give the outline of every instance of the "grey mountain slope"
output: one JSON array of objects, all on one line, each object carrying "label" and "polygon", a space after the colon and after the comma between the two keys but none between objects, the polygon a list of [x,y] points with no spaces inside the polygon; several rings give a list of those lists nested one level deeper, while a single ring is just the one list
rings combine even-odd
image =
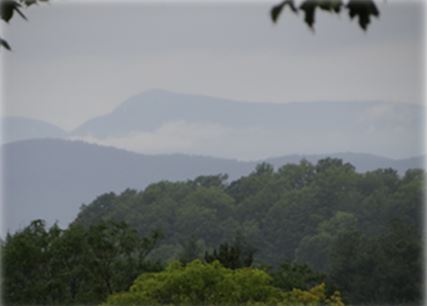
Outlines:
[{"label": "grey mountain slope", "polygon": [[[25,226],[33,219],[41,218],[51,222],[59,221],[60,225],[65,226],[75,218],[82,203],[90,203],[96,196],[106,192],[121,192],[127,188],[144,189],[148,184],[162,180],[186,180],[202,175],[225,173],[229,174],[231,180],[250,173],[259,162],[241,162],[234,160],[197,156],[176,155],[143,155],[113,148],[95,145],[77,141],[53,140],[40,139],[9,143],[2,146],[3,162],[3,186],[4,190],[3,205],[4,218],[3,231],[7,228],[12,231]],[[365,154],[344,153],[334,155],[354,164],[358,170],[371,170],[380,167],[395,167],[402,171],[422,165],[422,157],[404,160],[393,160]],[[289,162],[297,162],[303,157],[314,162],[326,155],[308,156],[295,156],[272,158],[266,161],[277,167]]]},{"label": "grey mountain slope", "polygon": [[[73,131],[72,135],[82,136],[89,135],[99,138],[125,136],[136,131],[151,131],[159,127],[166,122],[177,121],[217,123],[228,127],[253,127],[260,126],[302,131],[324,130],[325,132],[337,130],[355,130],[366,127],[370,112],[373,107],[381,107],[385,103],[377,102],[313,102],[278,104],[272,103],[251,103],[204,96],[175,93],[162,90],[151,90],[141,94],[131,97],[109,114],[91,119]],[[422,113],[419,106],[413,105],[399,105],[394,106],[396,113],[409,113],[413,118],[412,123],[417,124],[422,121]],[[368,122],[378,128],[386,128],[396,123],[377,119]]]},{"label": "grey mountain slope", "polygon": [[235,177],[247,173],[252,165],[229,160],[205,157],[176,155],[152,156],[137,154],[109,147],[105,147],[74,141],[52,140],[29,140],[3,145],[2,151],[3,155],[4,195],[4,215],[8,229],[14,230],[27,224],[33,219],[38,218],[46,219],[51,222],[58,220],[62,226],[67,224],[77,215],[78,209],[82,203],[91,201],[99,194],[111,191],[119,192],[129,188],[143,189],[150,183],[162,180],[183,180],[195,177],[199,175],[226,172]]},{"label": "grey mountain slope", "polygon": [[8,116],[0,119],[2,127],[2,142],[4,143],[30,139],[41,138],[62,138],[66,137],[67,133],[60,128],[52,124],[39,120],[21,117]]}]

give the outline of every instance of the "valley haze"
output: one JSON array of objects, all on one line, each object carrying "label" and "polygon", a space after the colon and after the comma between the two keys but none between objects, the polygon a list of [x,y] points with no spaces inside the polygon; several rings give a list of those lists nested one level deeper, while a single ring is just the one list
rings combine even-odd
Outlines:
[{"label": "valley haze", "polygon": [[258,163],[267,162],[277,168],[289,163],[299,163],[303,158],[315,164],[320,159],[327,157],[339,158],[354,165],[357,171],[362,172],[383,168],[392,168],[402,174],[408,169],[423,167],[422,129],[424,106],[416,105],[376,102],[315,102],[278,104],[272,103],[250,103],[206,96],[184,94],[156,89],[133,96],[109,113],[89,120],[73,130],[68,132],[52,124],[37,120],[19,117],[7,117],[2,119],[4,134],[2,149],[4,194],[3,203],[5,221],[1,232],[15,231],[27,225],[32,219],[43,218],[50,224],[58,221],[60,226],[67,226],[76,216],[82,204],[88,204],[101,194],[108,192],[120,193],[128,188],[142,190],[150,184],[163,180],[175,181],[193,179],[201,175],[229,174],[229,182],[252,172]]},{"label": "valley haze", "polygon": [[[175,153],[203,155],[244,160],[256,160],[275,156],[295,154],[317,154],[343,152],[362,152],[394,158],[406,158],[423,154],[424,105],[368,101],[341,102],[337,101],[326,101],[287,103],[247,102],[197,95],[185,94],[156,89],[147,91],[129,98],[109,113],[88,120],[68,133],[57,127],[51,126],[50,131],[42,130],[39,135],[35,135],[42,124],[31,121],[25,122],[10,118],[3,122],[5,129],[4,142],[16,140],[47,137],[66,138],[115,147],[146,154],[170,154]],[[24,135],[26,129],[29,135]]]},{"label": "valley haze", "polygon": [[299,303],[344,305],[423,305],[423,236],[426,168],[425,125],[425,3],[417,1],[334,1],[327,6],[311,0],[297,1],[151,1],[0,0],[10,4],[2,17],[5,21],[0,41],[9,43],[12,51],[1,50],[0,177],[1,212],[0,237],[4,275],[1,282],[3,302],[8,305],[79,305],[172,304],[217,305],[221,304],[262,305]]}]

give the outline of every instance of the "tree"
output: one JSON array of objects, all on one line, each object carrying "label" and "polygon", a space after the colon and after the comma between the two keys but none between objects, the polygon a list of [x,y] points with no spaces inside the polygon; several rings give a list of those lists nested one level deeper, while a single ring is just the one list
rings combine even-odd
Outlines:
[{"label": "tree", "polygon": [[204,258],[207,263],[211,263],[215,261],[219,261],[224,267],[231,269],[236,269],[246,267],[250,267],[253,262],[253,257],[255,252],[255,248],[250,247],[241,237],[236,239],[235,243],[230,245],[227,243],[221,244],[218,249],[219,250],[214,249],[212,253],[206,251]]},{"label": "tree", "polygon": [[255,305],[334,305],[339,306],[343,305],[338,291],[328,298],[325,292],[325,286],[321,284],[307,291],[295,289],[290,292],[284,292],[271,285],[272,279],[265,271],[253,268],[243,268],[234,270],[225,268],[217,261],[210,263],[203,263],[198,259],[185,266],[178,262],[173,262],[163,271],[158,273],[142,274],[134,283],[128,292],[114,294],[110,296],[104,306],[111,305]]},{"label": "tree", "polygon": [[421,237],[412,226],[396,220],[390,223],[386,231],[378,237],[364,237],[357,231],[342,233],[334,243],[332,252],[331,267],[328,277],[329,282],[338,288],[351,304],[371,304],[416,305],[421,304],[423,283],[422,278],[423,274]]},{"label": "tree", "polygon": [[202,250],[201,241],[197,241],[193,235],[189,240],[185,241],[181,244],[183,248],[179,256],[179,261],[185,264],[192,262],[192,261],[201,257]]},{"label": "tree", "polygon": [[357,219],[353,214],[339,211],[332,217],[328,220],[323,221],[318,225],[316,234],[305,236],[300,242],[295,252],[295,260],[300,263],[308,264],[313,270],[324,272],[328,272],[330,265],[331,249],[335,241],[340,234],[350,231],[353,231],[357,229]]},{"label": "tree", "polygon": [[141,275],[131,287],[129,292],[113,295],[108,298],[106,305],[123,305],[127,304],[146,305],[172,304],[177,305],[202,305],[235,304],[244,304],[250,302],[264,302],[279,297],[279,290],[270,286],[271,278],[268,274],[260,270],[254,269],[247,269],[231,270],[224,267],[217,261],[210,263],[204,263],[198,260],[196,260],[183,267],[180,262],[173,262],[162,272]]},{"label": "tree", "polygon": [[284,301],[278,304],[279,306],[294,305],[299,305],[310,306],[314,305],[337,306],[345,306],[341,299],[341,295],[339,291],[335,291],[332,295],[328,297],[326,293],[326,287],[324,283],[322,283],[306,291],[299,289],[294,288],[289,292],[285,293],[284,297]]},{"label": "tree", "polygon": [[110,294],[120,291],[127,290],[137,276],[146,271],[159,271],[159,265],[145,259],[157,242],[159,235],[155,233],[148,237],[142,237],[125,224],[109,223],[102,223],[86,228],[76,224],[65,230],[61,230],[56,224],[47,230],[44,221],[36,220],[23,230],[13,235],[8,235],[2,247],[4,274],[2,281],[3,297],[6,304],[22,305],[71,304],[95,304],[100,303]]},{"label": "tree", "polygon": [[45,223],[43,220],[34,220],[31,224],[21,231],[13,235],[8,234],[2,249],[3,270],[4,276],[2,280],[3,298],[7,304],[52,304],[58,302],[58,296],[61,296],[64,288],[55,276],[58,274],[57,266],[52,264],[53,247],[56,240],[60,238],[62,232],[55,224],[50,230],[46,230]]},{"label": "tree", "polygon": [[325,281],[326,275],[313,271],[308,265],[304,264],[292,263],[288,262],[284,262],[276,271],[272,272],[273,281],[273,285],[286,291],[290,291],[293,289],[308,290],[317,284],[323,283]]}]

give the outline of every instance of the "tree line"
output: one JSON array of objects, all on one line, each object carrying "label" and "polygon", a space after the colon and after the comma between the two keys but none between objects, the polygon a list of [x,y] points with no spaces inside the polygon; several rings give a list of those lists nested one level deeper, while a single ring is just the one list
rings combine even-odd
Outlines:
[{"label": "tree line", "polygon": [[[304,160],[297,164],[287,164],[276,170],[269,164],[259,164],[251,174],[229,183],[225,174],[202,176],[183,182],[161,182],[150,185],[143,191],[127,190],[120,194],[106,193],[81,208],[79,215],[67,229],[60,229],[55,225],[48,230],[42,221],[35,221],[22,231],[8,235],[2,245],[4,275],[3,286],[5,304],[99,304],[105,301],[109,306],[134,300],[136,304],[199,304],[209,294],[203,291],[207,284],[220,287],[214,280],[224,279],[233,283],[241,273],[250,279],[254,274],[254,284],[266,286],[268,294],[259,298],[230,295],[224,291],[221,299],[205,300],[206,303],[225,304],[258,302],[268,304],[290,303],[307,299],[314,303],[389,304],[421,304],[423,279],[422,250],[422,210],[425,181],[423,170],[413,168],[400,177],[394,169],[382,169],[358,174],[353,166],[338,159],[327,158],[312,164]],[[182,284],[182,279],[193,280],[187,285]],[[202,286],[194,292],[191,286]],[[202,279],[193,279],[193,275],[199,275]]]}]

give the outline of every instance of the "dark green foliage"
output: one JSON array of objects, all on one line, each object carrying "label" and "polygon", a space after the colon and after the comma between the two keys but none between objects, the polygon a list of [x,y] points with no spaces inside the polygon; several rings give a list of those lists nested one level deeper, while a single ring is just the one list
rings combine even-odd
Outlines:
[{"label": "dark green foliage", "polygon": [[200,176],[198,177],[193,181],[196,186],[200,186],[208,188],[211,187],[216,187],[220,188],[224,187],[226,182],[228,178],[228,175],[224,174],[219,174],[221,175],[205,176]]},{"label": "dark green foliage", "polygon": [[55,225],[47,230],[43,221],[36,220],[23,230],[13,235],[8,235],[2,247],[2,255],[4,276],[2,285],[4,303],[8,305],[87,304],[101,303],[109,295],[115,292],[127,290],[138,275],[145,271],[159,271],[160,265],[145,260],[147,256],[154,246],[160,235],[154,233],[148,237],[142,238],[133,230],[124,224],[112,223],[100,223],[85,229],[81,226],[75,225],[66,230],[62,230]]},{"label": "dark green foliage", "polygon": [[[42,221],[36,221],[22,231],[7,237],[2,247],[5,277],[3,285],[5,301],[18,304],[69,303],[99,303],[112,292],[125,291],[141,272],[159,269],[147,259],[167,261],[178,259],[185,264],[204,257],[207,263],[218,261],[228,268],[235,269],[252,266],[269,265],[276,287],[286,290],[294,289],[307,290],[322,281],[326,281],[327,289],[338,288],[346,301],[355,304],[412,304],[421,302],[422,274],[422,211],[425,171],[413,169],[400,176],[392,169],[381,169],[365,173],[357,173],[353,166],[340,160],[327,158],[319,161],[316,165],[303,161],[296,165],[286,165],[275,171],[269,164],[261,164],[249,175],[228,184],[223,175],[205,176],[185,182],[160,182],[149,186],[143,191],[127,190],[120,194],[108,193],[100,196],[89,205],[85,205],[69,229],[61,230],[55,226],[47,231]],[[163,231],[163,239],[156,245],[159,235],[155,230]],[[130,227],[121,223],[126,221]]]},{"label": "dark green foliage", "polygon": [[377,7],[373,1],[369,0],[369,1],[365,0],[361,1],[362,0],[350,0],[346,6],[348,10],[349,15],[352,19],[357,16],[360,27],[365,31],[371,20],[371,15],[375,17],[379,17],[379,11]]},{"label": "dark green foliage", "polygon": [[204,258],[207,263],[211,263],[215,261],[219,261],[224,267],[231,269],[237,269],[252,266],[255,250],[254,248],[247,244],[244,238],[240,234],[236,238],[234,243],[230,245],[227,243],[221,244],[218,249],[214,249],[212,253],[207,252],[206,250]]},{"label": "dark green foliage", "polygon": [[423,274],[423,263],[421,244],[421,235],[415,231],[413,226],[397,221],[392,221],[389,225],[386,232],[377,237],[363,237],[360,232],[354,231],[342,233],[333,245],[331,265],[328,278],[330,282],[340,289],[345,297],[354,304],[374,304],[378,305],[389,304],[397,305],[404,304],[422,304]]},{"label": "dark green foliage", "polygon": [[311,288],[320,283],[325,282],[326,275],[316,272],[312,270],[305,264],[299,264],[286,262],[281,264],[279,268],[271,274],[273,278],[273,285],[286,291],[290,291],[295,288],[303,290],[307,290]]},{"label": "dark green foliage", "polygon": [[26,19],[25,15],[22,12],[20,8],[22,7],[22,6],[19,1],[11,0],[2,0],[0,3],[0,18],[6,22],[9,22],[13,16],[15,12],[19,14],[22,18]]},{"label": "dark green foliage", "polygon": [[285,0],[272,7],[271,12],[271,18],[273,22],[277,22],[282,11],[285,7],[289,6],[292,12],[296,14],[301,10],[304,14],[304,21],[312,30],[314,26],[316,9],[318,9],[332,13],[338,14],[347,9],[350,19],[357,17],[359,25],[363,30],[366,30],[371,21],[371,16],[379,17],[379,11],[374,1],[372,0],[351,0],[347,2],[342,0],[304,0],[298,7],[294,0]]},{"label": "dark green foliage", "polygon": [[57,272],[57,265],[51,263],[55,243],[62,231],[56,226],[52,227],[49,231],[46,231],[44,222],[40,220],[35,220],[27,227],[22,231],[14,235],[7,235],[6,240],[2,248],[3,270],[4,275],[2,287],[3,289],[3,298],[6,303],[27,304],[34,304],[51,303],[55,302],[55,297],[61,294],[64,289],[62,285],[58,283],[54,276]]},{"label": "dark green foliage", "polygon": [[179,256],[179,261],[183,263],[184,264],[186,264],[196,259],[200,259],[201,258],[201,254],[203,251],[202,247],[198,241],[193,237],[191,237],[188,241],[184,241],[182,244],[183,248],[182,251]]},{"label": "dark green foliage", "polygon": [[[381,254],[369,247],[372,241],[382,241],[390,232],[390,225],[395,219],[413,228],[405,234],[413,247],[415,257],[420,256],[424,175],[422,170],[409,170],[402,178],[392,169],[381,169],[365,173],[357,173],[352,165],[337,159],[326,158],[314,165],[304,160],[296,165],[286,165],[275,171],[269,164],[261,164],[249,175],[230,183],[226,183],[223,176],[202,177],[186,182],[161,182],[150,186],[143,192],[128,190],[119,195],[107,194],[98,198],[90,205],[84,207],[74,223],[88,226],[101,220],[126,221],[142,235],[147,235],[155,229],[162,229],[164,237],[155,253],[157,257],[169,260],[181,258],[185,263],[202,256],[207,251],[206,261],[217,259],[228,267],[241,266],[243,258],[228,242],[233,241],[237,232],[242,233],[247,244],[255,247],[258,251],[253,254],[253,263],[271,265],[275,271],[285,261],[297,264],[305,264],[314,271],[321,272],[328,276],[328,282],[345,292],[344,298],[357,301],[366,301],[359,298],[359,293],[352,286],[365,276],[377,274],[377,281],[384,287],[375,300],[386,303],[391,296],[392,278],[383,279],[378,275],[385,275],[376,268],[379,264],[375,254]],[[411,295],[402,293],[400,301],[415,301],[419,297],[417,273],[404,274]],[[400,256],[398,269],[411,264]],[[421,263],[413,261],[412,269],[421,271]],[[350,259],[364,250],[360,262]],[[384,263],[393,256],[385,256],[380,260]],[[383,270],[393,271],[384,265]],[[361,264],[365,267],[358,273]]]}]

